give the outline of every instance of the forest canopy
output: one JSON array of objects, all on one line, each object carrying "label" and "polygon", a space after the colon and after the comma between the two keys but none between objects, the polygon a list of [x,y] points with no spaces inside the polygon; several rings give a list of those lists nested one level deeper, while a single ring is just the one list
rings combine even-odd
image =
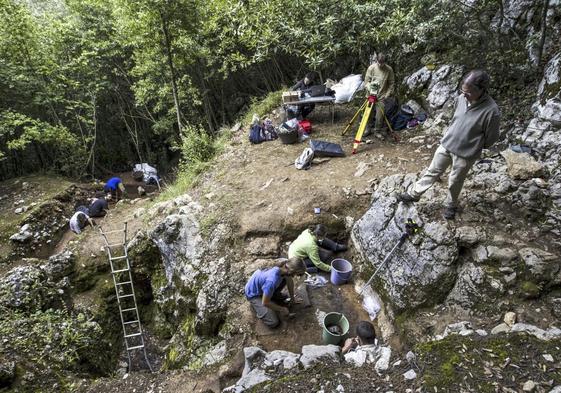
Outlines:
[{"label": "forest canopy", "polygon": [[[370,53],[379,50],[386,52],[399,77],[419,66],[421,57],[428,53],[445,54],[464,64],[476,63],[471,53],[476,49],[481,53],[476,65],[507,69],[519,56],[521,68],[527,63],[521,42],[501,39],[505,29],[489,29],[493,20],[503,23],[501,1],[481,0],[467,7],[455,2],[427,0],[271,0],[267,1],[253,0],[0,0],[0,179],[40,170],[50,170],[73,176],[94,176],[99,173],[126,168],[133,162],[148,161],[164,167],[178,156],[173,151],[186,133],[204,133],[211,136],[223,125],[233,122],[252,99],[290,84],[310,70],[317,71],[321,78],[339,78],[353,72],[364,73]],[[519,73],[510,67],[503,77]],[[504,59],[489,54],[502,53]]]}]

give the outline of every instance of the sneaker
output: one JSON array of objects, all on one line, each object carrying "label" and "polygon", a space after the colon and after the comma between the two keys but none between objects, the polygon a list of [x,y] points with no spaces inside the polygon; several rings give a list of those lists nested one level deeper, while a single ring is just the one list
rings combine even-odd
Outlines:
[{"label": "sneaker", "polygon": [[338,244],[337,243],[335,252],[343,252],[348,250],[348,247],[346,245],[342,244]]},{"label": "sneaker", "polygon": [[443,212],[443,217],[448,220],[453,220],[457,211],[457,209],[456,208],[452,206],[449,206],[445,208]]},{"label": "sneaker", "polygon": [[406,192],[404,193],[402,193],[397,196],[398,201],[405,202],[405,203],[416,202],[420,200],[420,197],[415,197]]}]

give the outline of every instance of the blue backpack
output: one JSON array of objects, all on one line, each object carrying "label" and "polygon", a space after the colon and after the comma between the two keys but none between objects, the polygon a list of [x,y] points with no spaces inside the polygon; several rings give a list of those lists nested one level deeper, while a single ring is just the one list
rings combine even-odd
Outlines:
[{"label": "blue backpack", "polygon": [[251,126],[249,134],[249,141],[253,144],[258,144],[264,141],[264,140],[261,127],[258,123]]}]

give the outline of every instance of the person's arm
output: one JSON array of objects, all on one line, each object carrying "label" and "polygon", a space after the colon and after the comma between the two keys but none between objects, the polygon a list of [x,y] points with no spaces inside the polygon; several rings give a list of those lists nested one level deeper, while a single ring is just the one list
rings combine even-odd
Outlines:
[{"label": "person's arm", "polygon": [[387,79],[387,87],[386,92],[383,98],[391,97],[394,93],[395,83],[395,76],[393,70],[390,69]]},{"label": "person's arm", "polygon": [[286,276],[288,277],[285,277],[287,289],[291,300],[291,302],[293,302],[295,298],[294,291],[294,282],[292,278],[293,277]]},{"label": "person's arm", "polygon": [[294,85],[291,87],[292,92],[293,91],[300,90],[302,88],[303,82],[301,79],[300,81],[299,81]]},{"label": "person's arm", "polygon": [[358,341],[356,337],[354,338],[350,338],[346,339],[344,345],[341,350],[341,351],[343,355],[347,353],[351,350],[356,348],[358,345]]},{"label": "person's arm", "polygon": [[322,262],[319,256],[319,247],[316,243],[308,248],[308,256],[314,265],[318,268],[324,271],[329,272],[331,271],[331,266],[328,265]]},{"label": "person's arm", "polygon": [[487,148],[491,147],[498,140],[500,135],[499,131],[500,125],[500,113],[493,113],[490,118],[486,123],[484,132],[485,138],[484,147]]},{"label": "person's arm", "polygon": [[93,221],[89,216],[87,219],[87,220],[89,224],[91,227],[95,227],[95,223]]},{"label": "person's arm", "polygon": [[364,80],[364,85],[367,86],[372,80],[372,66],[369,66],[366,72]]},{"label": "person's arm", "polygon": [[272,310],[280,312],[287,311],[287,307],[285,307],[275,304],[277,303],[272,302],[270,296],[269,296],[264,293],[263,292],[262,299],[262,304],[266,307]]}]

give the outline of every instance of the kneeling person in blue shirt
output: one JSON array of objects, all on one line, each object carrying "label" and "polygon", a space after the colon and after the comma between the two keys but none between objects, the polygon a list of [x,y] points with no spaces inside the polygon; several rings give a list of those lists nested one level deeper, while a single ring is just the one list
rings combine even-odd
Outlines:
[{"label": "kneeling person in blue shirt", "polygon": [[[284,260],[275,266],[270,268],[256,270],[248,281],[245,287],[245,294],[256,313],[257,317],[263,321],[268,327],[274,328],[281,324],[277,312],[288,312],[288,307],[296,301],[294,294],[294,284],[292,276],[305,273],[305,266],[303,262],[300,258],[293,258],[288,260]],[[286,285],[290,298],[290,303],[280,306],[278,303],[284,304],[285,297],[281,292]]]}]

